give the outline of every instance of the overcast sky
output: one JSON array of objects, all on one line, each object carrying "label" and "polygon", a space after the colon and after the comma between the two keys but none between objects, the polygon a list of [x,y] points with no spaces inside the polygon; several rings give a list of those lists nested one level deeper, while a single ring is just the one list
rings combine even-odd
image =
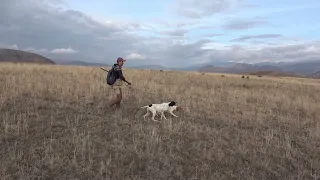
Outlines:
[{"label": "overcast sky", "polygon": [[157,64],[169,67],[188,66],[201,63],[229,61],[252,63],[266,61],[293,61],[320,60],[320,1],[316,0],[302,1],[298,0],[163,0],[64,0],[0,0],[0,47],[31,51],[54,59],[65,60],[78,60],[109,63],[115,61],[120,56],[127,59],[132,65],[151,64]]}]

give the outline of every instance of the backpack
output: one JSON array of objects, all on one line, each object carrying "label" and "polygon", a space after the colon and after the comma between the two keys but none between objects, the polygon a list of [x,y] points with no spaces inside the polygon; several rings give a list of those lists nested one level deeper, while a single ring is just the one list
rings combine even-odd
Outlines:
[{"label": "backpack", "polygon": [[106,80],[108,85],[113,85],[115,83],[116,79],[113,72],[114,72],[114,70],[112,67],[107,73],[107,75]]}]

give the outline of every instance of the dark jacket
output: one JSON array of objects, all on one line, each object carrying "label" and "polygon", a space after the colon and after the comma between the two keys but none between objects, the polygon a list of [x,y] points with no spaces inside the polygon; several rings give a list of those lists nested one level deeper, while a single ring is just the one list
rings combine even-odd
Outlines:
[{"label": "dark jacket", "polygon": [[113,74],[115,78],[116,79],[120,79],[124,81],[126,81],[124,75],[123,77],[122,68],[117,64],[115,64],[112,66],[113,70]]}]

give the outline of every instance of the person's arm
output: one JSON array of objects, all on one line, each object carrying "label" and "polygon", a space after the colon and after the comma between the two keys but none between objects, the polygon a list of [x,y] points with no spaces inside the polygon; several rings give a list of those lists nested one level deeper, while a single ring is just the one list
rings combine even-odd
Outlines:
[{"label": "person's arm", "polygon": [[130,85],[132,84],[126,80],[122,72],[122,69],[120,67],[116,66],[115,69],[115,71],[117,71],[119,75],[119,78]]},{"label": "person's arm", "polygon": [[123,75],[121,68],[119,71],[120,79],[127,83],[127,84],[131,85],[131,83],[127,81]]}]

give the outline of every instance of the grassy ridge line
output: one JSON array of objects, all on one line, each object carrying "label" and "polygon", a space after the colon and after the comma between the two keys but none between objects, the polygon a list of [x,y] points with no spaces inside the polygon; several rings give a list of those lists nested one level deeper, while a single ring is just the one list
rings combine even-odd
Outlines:
[{"label": "grassy ridge line", "polygon": [[[241,75],[228,75],[224,78],[219,74],[204,74],[193,72],[166,72],[126,69],[124,73],[134,85],[132,89],[125,88],[122,114],[117,118],[112,118],[113,110],[107,107],[108,100],[112,94],[105,81],[105,73],[97,67],[1,64],[0,69],[0,117],[2,121],[0,125],[0,162],[0,177],[10,179],[16,178],[30,179],[35,177],[65,179],[109,179],[264,179],[319,179],[320,157],[319,153],[320,141],[320,130],[319,126],[320,106],[319,81],[307,79],[287,78],[252,77],[248,79],[241,79]],[[167,115],[168,120],[157,123],[142,120],[143,111],[138,107],[151,103],[171,100],[175,100],[186,108],[187,114],[176,113],[180,118],[174,118]]]}]

